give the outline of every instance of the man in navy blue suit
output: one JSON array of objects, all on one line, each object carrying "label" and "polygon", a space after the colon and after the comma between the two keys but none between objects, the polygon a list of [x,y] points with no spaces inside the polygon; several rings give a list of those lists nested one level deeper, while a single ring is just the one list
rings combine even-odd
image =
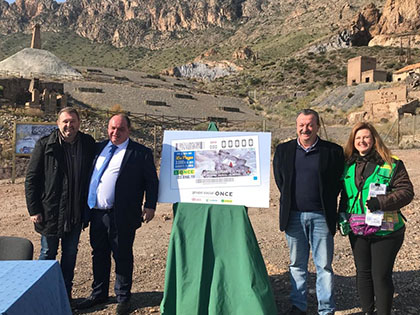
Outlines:
[{"label": "man in navy blue suit", "polygon": [[[111,261],[111,252],[114,256],[116,277],[115,286],[115,293],[118,301],[117,314],[129,314],[132,281],[133,263],[133,252],[132,248],[135,237],[136,229],[140,227],[143,221],[147,223],[154,217],[158,193],[158,180],[151,150],[129,138],[130,130],[130,121],[127,115],[119,114],[112,117],[109,122],[108,129],[109,140],[99,143],[92,173],[88,196],[90,227],[90,242],[92,247],[93,271],[94,278],[91,295],[80,303],[76,308],[83,309],[108,301]],[[145,198],[144,208],[142,202]]]}]

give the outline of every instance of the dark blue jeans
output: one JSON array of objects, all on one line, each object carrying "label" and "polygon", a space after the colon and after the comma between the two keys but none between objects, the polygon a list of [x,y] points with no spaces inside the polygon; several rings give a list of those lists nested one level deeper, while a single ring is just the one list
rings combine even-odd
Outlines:
[{"label": "dark blue jeans", "polygon": [[41,235],[41,249],[40,253],[39,260],[55,260],[58,250],[59,244],[61,239],[61,259],[60,263],[66,288],[68,294],[71,298],[72,283],[74,276],[74,269],[75,267],[78,249],[78,245],[81,232],[81,227],[74,227],[71,232],[65,233],[64,237],[47,236]]}]

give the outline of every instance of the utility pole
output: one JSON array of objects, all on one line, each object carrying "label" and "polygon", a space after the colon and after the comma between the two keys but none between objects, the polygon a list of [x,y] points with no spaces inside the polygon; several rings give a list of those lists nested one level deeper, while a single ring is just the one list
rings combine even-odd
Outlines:
[{"label": "utility pole", "polygon": [[407,64],[411,63],[411,38],[409,35],[408,40],[408,44],[407,59]]},{"label": "utility pole", "polygon": [[402,62],[403,54],[402,40],[402,36],[400,36],[400,49],[399,56],[399,60],[400,64]]}]

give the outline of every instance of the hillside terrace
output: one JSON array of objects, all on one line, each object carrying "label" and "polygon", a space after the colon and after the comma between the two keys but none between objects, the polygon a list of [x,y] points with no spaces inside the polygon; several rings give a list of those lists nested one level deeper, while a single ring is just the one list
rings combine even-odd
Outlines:
[{"label": "hillside terrace", "polygon": [[77,67],[84,77],[84,81],[72,81],[64,83],[64,91],[69,94],[77,102],[95,108],[109,110],[116,106],[133,114],[145,114],[199,118],[217,117],[232,120],[258,121],[262,120],[248,105],[246,101],[240,98],[225,96],[211,95],[196,89],[193,81],[183,80],[167,76],[149,75],[139,72],[115,69]]}]

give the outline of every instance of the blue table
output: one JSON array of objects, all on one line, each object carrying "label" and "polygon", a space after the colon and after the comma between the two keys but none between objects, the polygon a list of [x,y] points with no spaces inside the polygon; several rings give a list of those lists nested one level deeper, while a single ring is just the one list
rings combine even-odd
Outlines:
[{"label": "blue table", "polygon": [[14,315],[31,314],[41,314],[45,315],[49,314],[60,315],[72,314],[65,287],[60,266],[56,260],[43,260],[25,261],[0,261],[0,314]]}]

